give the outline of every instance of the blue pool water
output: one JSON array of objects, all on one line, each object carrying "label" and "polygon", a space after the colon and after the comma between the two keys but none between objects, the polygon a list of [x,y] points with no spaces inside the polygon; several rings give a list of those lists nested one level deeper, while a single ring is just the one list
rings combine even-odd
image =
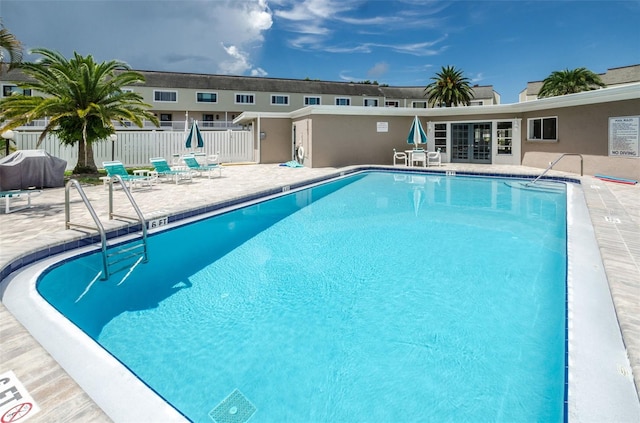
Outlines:
[{"label": "blue pool water", "polygon": [[327,421],[561,421],[563,417],[565,347],[566,193],[513,188],[497,179],[372,172],[359,174],[150,236],[150,263],[138,267],[122,285],[119,277],[87,287],[102,266],[98,253],[72,260],[50,270],[38,282],[38,290],[45,299],[138,375],[141,379],[194,422],[213,422],[210,412],[237,388],[256,409],[251,422]]}]

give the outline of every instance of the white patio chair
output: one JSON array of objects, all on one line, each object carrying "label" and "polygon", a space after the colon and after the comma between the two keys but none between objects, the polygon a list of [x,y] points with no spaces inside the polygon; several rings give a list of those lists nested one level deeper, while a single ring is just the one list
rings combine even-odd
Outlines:
[{"label": "white patio chair", "polygon": [[416,162],[417,163],[422,163],[422,166],[425,167],[427,166],[427,153],[424,151],[412,151],[410,155],[411,156],[410,158],[411,166],[414,166]]},{"label": "white patio chair", "polygon": [[407,166],[407,164],[408,158],[406,153],[396,151],[396,149],[393,149],[394,153],[393,160],[393,165],[396,166],[397,164],[396,165],[397,160],[401,160],[404,161],[404,165]]},{"label": "white patio chair", "polygon": [[427,155],[427,166],[434,165],[441,166],[441,156],[440,152],[428,152]]}]

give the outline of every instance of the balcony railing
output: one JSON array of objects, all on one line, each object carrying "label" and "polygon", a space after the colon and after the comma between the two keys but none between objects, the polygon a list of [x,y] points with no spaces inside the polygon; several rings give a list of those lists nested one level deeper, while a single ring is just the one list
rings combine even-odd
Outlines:
[{"label": "balcony railing", "polygon": [[[161,121],[159,127],[155,126],[150,120],[144,120],[142,129],[130,122],[124,124],[116,121],[113,122],[116,130],[154,130],[177,131],[189,130],[189,125],[184,120],[178,121]],[[242,125],[236,125],[229,121],[198,121],[198,124],[201,130],[237,130],[242,129]],[[48,123],[48,119],[45,118],[32,121],[16,129],[19,130],[41,130],[45,128]]]}]

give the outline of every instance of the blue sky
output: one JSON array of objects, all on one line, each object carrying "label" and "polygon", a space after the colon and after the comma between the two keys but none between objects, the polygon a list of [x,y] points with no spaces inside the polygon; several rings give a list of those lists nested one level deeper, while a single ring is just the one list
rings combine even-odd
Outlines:
[{"label": "blue sky", "polygon": [[123,60],[135,69],[343,81],[377,81],[388,85],[425,86],[442,66],[452,65],[462,70],[473,84],[490,85],[502,96],[502,103],[513,103],[529,81],[540,81],[556,70],[584,67],[601,74],[609,68],[640,64],[640,1],[512,1],[350,0],[0,0],[0,13],[4,26],[20,39],[26,48],[45,47],[70,56],[75,51],[84,55],[92,54],[97,60]]}]

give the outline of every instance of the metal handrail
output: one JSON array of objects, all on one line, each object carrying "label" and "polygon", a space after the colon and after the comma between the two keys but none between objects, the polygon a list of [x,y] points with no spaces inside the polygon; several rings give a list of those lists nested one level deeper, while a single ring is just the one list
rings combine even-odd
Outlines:
[{"label": "metal handrail", "polygon": [[565,153],[555,160],[556,161],[551,162],[544,172],[534,179],[531,183],[532,185],[545,175],[548,171],[552,169],[554,165],[558,163],[563,157],[568,156],[579,156],[581,161],[580,164],[580,176],[583,176],[583,158],[581,154],[577,153]]},{"label": "metal handrail", "polygon": [[[78,181],[75,179],[70,179],[65,186],[65,229],[71,229],[71,227],[76,227],[93,230],[97,228],[101,238],[101,246],[103,262],[103,275],[102,279],[107,279],[109,276],[107,258],[107,249],[106,234],[103,226],[91,204]],[[88,210],[96,226],[95,228],[91,226],[72,223],[70,220],[70,191],[71,186],[75,187]]]},{"label": "metal handrail", "polygon": [[[109,219],[111,220],[115,217],[119,217],[139,221],[141,225],[142,234],[142,238],[144,246],[144,262],[148,262],[148,257],[146,244],[147,242],[147,222],[144,216],[126,185],[123,179],[120,175],[115,175],[109,179]],[[115,214],[113,211],[113,185],[114,179],[119,182],[123,191],[129,200],[138,218],[136,218],[124,215]]]}]

